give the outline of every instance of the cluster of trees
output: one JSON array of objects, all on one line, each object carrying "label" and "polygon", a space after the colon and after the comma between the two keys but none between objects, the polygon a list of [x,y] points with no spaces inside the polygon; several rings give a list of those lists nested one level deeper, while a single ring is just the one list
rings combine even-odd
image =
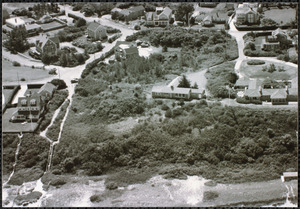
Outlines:
[{"label": "cluster of trees", "polygon": [[183,75],[179,83],[178,87],[187,88],[191,88],[198,89],[198,87],[197,83],[194,83],[193,87],[192,85],[191,87],[191,82],[187,79],[185,75]]},{"label": "cluster of trees", "polygon": [[188,25],[189,25],[191,17],[192,13],[193,15],[194,9],[194,4],[188,3],[182,3],[178,5],[177,11],[175,15],[175,19],[179,21],[185,21],[187,26]]},{"label": "cluster of trees", "polygon": [[[62,30],[57,33],[58,39],[59,37],[60,42],[71,42],[75,39],[84,35],[87,27],[88,26],[84,25],[80,27],[72,26],[68,26],[66,27]],[[80,19],[76,21],[78,22],[81,21]]]},{"label": "cluster of trees", "polygon": [[21,26],[16,28],[15,28],[10,32],[7,34],[8,38],[4,43],[4,47],[8,49],[10,51],[15,54],[18,52],[22,52],[21,53],[29,49],[30,47],[30,45],[28,41],[27,40],[28,35],[25,27]]},{"label": "cluster of trees", "polygon": [[188,30],[181,28],[169,27],[164,29],[158,30],[154,30],[140,31],[130,36],[126,36],[126,41],[134,41],[144,37],[148,37],[151,44],[155,46],[159,46],[176,47],[188,46],[193,47],[198,47],[200,48],[206,45],[214,45],[224,43],[232,38],[225,30],[218,31],[214,30],[206,30],[200,33],[194,30]]},{"label": "cluster of trees", "polygon": [[272,73],[276,71],[277,70],[280,72],[284,72],[285,71],[284,67],[280,66],[279,65],[276,69],[276,67],[273,63],[268,66],[263,66],[262,71],[266,71],[270,73]]},{"label": "cluster of trees", "polygon": [[222,64],[218,66],[207,70],[206,74],[205,75],[207,79],[207,84],[206,86],[209,91],[214,97],[221,98],[228,98],[230,93],[230,97],[233,98],[235,97],[235,93],[233,89],[232,88],[238,78],[239,77],[235,74],[234,69],[235,63],[233,62],[228,62]]},{"label": "cluster of trees", "polygon": [[41,59],[43,63],[48,65],[51,64],[57,65],[65,67],[73,67],[79,65],[86,63],[85,62],[89,57],[90,56],[86,53],[77,53],[77,50],[74,48],[64,47],[58,51],[57,55],[53,55],[46,53],[43,54],[41,58]]},{"label": "cluster of trees", "polygon": [[72,10],[75,11],[79,11],[83,13],[87,17],[94,16],[92,15],[97,14],[99,18],[100,17],[103,15],[109,14],[114,7],[115,7],[115,3],[112,3],[105,2],[101,3],[74,3],[73,6]]},{"label": "cluster of trees", "polygon": [[58,13],[60,10],[60,8],[59,8],[57,3],[38,3],[40,4],[36,4],[31,8],[29,8],[29,11],[33,11],[35,15],[37,18],[38,19],[44,15],[48,13]]},{"label": "cluster of trees", "polygon": [[[297,129],[297,115],[295,111],[269,110],[260,110],[237,107],[224,107],[217,105],[208,105],[202,102],[194,104],[186,104],[182,107],[185,114],[171,119],[166,119],[160,123],[152,122],[146,122],[138,125],[128,134],[121,136],[115,136],[104,127],[92,127],[94,133],[87,132],[77,135],[72,127],[65,129],[60,143],[55,150],[53,161],[53,167],[64,172],[74,172],[79,169],[84,169],[88,175],[97,175],[102,174],[115,167],[141,167],[155,165],[163,163],[185,163],[191,166],[204,163],[207,167],[201,171],[205,178],[220,179],[231,179],[230,173],[223,175],[215,175],[216,170],[222,172],[222,168],[234,168],[240,171],[250,167],[254,169],[252,178],[263,180],[278,178],[284,171],[290,168],[297,169],[297,139],[295,133]],[[273,173],[271,175],[261,175],[261,171]],[[244,178],[241,173],[239,180]],[[282,124],[279,128],[278,124]]]}]

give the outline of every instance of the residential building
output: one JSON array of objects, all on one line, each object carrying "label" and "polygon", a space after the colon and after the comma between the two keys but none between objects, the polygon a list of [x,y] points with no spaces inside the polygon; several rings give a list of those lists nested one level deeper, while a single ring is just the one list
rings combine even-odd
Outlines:
[{"label": "residential building", "polygon": [[12,121],[26,121],[37,122],[39,119],[44,110],[44,103],[39,94],[35,93],[33,94],[29,94],[24,97],[20,97],[18,100],[17,108],[17,112],[12,116]]},{"label": "residential building", "polygon": [[38,53],[44,54],[57,55],[57,53],[59,49],[59,42],[60,44],[58,37],[50,37],[44,34],[41,34],[36,41],[36,49]]},{"label": "residential building", "polygon": [[154,12],[150,12],[146,13],[146,20],[145,25],[148,26],[168,26],[172,15],[172,11],[169,7],[165,7],[162,11],[158,10],[157,10]]},{"label": "residential building", "polygon": [[259,20],[259,16],[257,12],[252,8],[247,7],[243,7],[241,8],[237,8],[236,11],[236,23],[240,25],[249,24],[258,24]]},{"label": "residential building", "polygon": [[213,18],[209,15],[205,17],[202,22],[202,25],[208,27],[213,26],[212,19]]},{"label": "residential building", "polygon": [[19,17],[15,17],[7,19],[6,18],[5,24],[6,22],[6,26],[13,29],[17,27],[24,26],[25,26],[25,21],[23,20]]},{"label": "residential building", "polygon": [[241,77],[243,78],[239,78],[236,82],[234,88],[237,89],[245,89],[247,87],[248,89],[250,80],[249,78]]},{"label": "residential building", "polygon": [[29,24],[25,25],[26,30],[29,36],[33,36],[39,34],[39,33],[41,30],[41,26],[37,24]]},{"label": "residential building", "polygon": [[114,48],[115,56],[117,60],[123,59],[127,59],[127,58],[135,56],[139,56],[139,52],[135,42],[117,41],[115,46]]},{"label": "residential building", "polygon": [[107,35],[106,28],[98,23],[94,22],[93,22],[88,25],[87,30],[88,36],[94,40],[102,40],[107,38]]},{"label": "residential building", "polygon": [[261,49],[267,51],[273,51],[279,49],[280,49],[280,42],[276,41],[276,43],[273,38],[271,38],[271,42],[268,42],[268,37],[265,38],[267,39],[263,39],[261,45]]},{"label": "residential building", "polygon": [[53,94],[56,89],[56,86],[49,82],[48,82],[42,86],[39,90],[38,93],[41,97],[43,101],[48,101],[52,98]]},{"label": "residential building", "polygon": [[154,98],[158,98],[177,99],[182,99],[186,100],[199,99],[203,98],[205,95],[205,91],[201,89],[184,88],[180,88],[172,86],[154,86],[152,89],[152,97]]}]

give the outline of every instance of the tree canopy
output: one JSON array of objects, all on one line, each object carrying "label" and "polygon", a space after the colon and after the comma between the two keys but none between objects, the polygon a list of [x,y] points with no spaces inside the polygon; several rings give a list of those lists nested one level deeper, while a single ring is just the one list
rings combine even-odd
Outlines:
[{"label": "tree canopy", "polygon": [[174,15],[176,16],[176,20],[185,21],[186,21],[187,26],[189,21],[189,16],[194,10],[194,5],[189,3],[182,3],[178,6],[177,13]]},{"label": "tree canopy", "polygon": [[186,88],[190,88],[191,87],[191,83],[190,82],[186,77],[187,76],[183,75],[181,80],[180,81],[179,85],[177,86],[179,87]]},{"label": "tree canopy", "polygon": [[24,26],[20,26],[20,27],[15,28],[10,32],[8,34],[8,38],[4,45],[7,49],[13,53],[22,52],[26,51],[25,50],[29,49],[29,44],[27,40],[27,32]]}]

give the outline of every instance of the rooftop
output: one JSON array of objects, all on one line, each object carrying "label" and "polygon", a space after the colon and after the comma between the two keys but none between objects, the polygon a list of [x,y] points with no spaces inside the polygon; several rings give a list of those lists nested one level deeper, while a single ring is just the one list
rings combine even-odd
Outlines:
[{"label": "rooftop", "polygon": [[16,27],[17,26],[25,25],[25,21],[23,20],[19,17],[15,17],[13,18],[8,19],[7,18],[6,23],[8,23]]},{"label": "rooftop", "polygon": [[152,88],[152,92],[162,93],[166,93],[181,94],[190,94],[188,93],[192,90],[191,89],[187,88],[173,88],[173,91],[171,87],[167,86],[155,86]]}]

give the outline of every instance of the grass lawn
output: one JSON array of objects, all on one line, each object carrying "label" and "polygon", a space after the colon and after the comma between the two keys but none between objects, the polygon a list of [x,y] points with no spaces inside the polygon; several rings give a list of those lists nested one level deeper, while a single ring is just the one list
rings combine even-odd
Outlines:
[{"label": "grass lawn", "polygon": [[18,81],[18,76],[19,77],[19,79],[24,78],[27,80],[25,81],[32,80],[36,80],[45,78],[50,76],[52,76],[48,74],[48,71],[40,69],[33,68],[22,66],[18,67],[12,66],[14,65],[10,62],[6,60],[2,59],[2,81],[3,83],[8,82]]},{"label": "grass lawn", "polygon": [[[273,19],[275,21],[280,24],[280,25],[285,24],[295,19],[296,10],[291,8],[287,8],[289,9],[274,9],[266,10],[264,13],[264,17],[267,18]],[[279,14],[281,15],[278,15]]]},{"label": "grass lawn", "polygon": [[272,73],[262,71],[263,66],[269,67],[270,64],[272,64],[272,62],[267,61],[266,60],[264,65],[248,65],[247,63],[248,59],[247,61],[243,61],[241,65],[240,72],[247,77],[254,78],[264,78],[269,77],[272,79],[284,80],[285,79],[291,79],[297,77],[297,68],[291,66],[275,63],[274,63],[277,69],[279,67],[284,67],[285,71],[286,72],[278,72],[278,70]]}]

